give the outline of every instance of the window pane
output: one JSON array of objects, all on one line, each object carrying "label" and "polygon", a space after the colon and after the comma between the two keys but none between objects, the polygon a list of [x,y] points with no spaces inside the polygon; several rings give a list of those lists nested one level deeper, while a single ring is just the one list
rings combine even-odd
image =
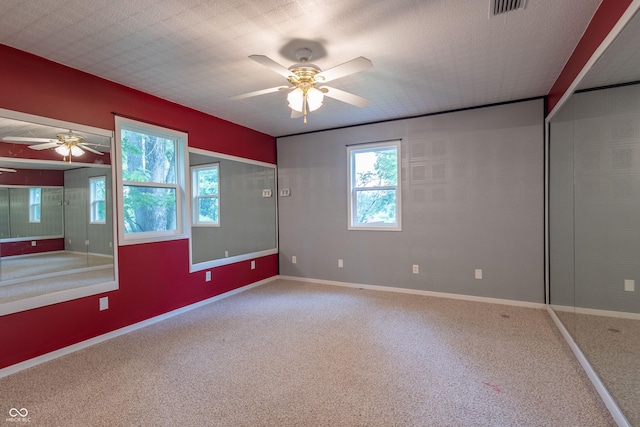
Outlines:
[{"label": "window pane", "polygon": [[135,182],[150,182],[175,184],[177,180],[175,167],[176,165],[176,141],[172,139],[166,139],[161,137],[123,129],[121,134],[122,144],[122,176],[124,181]]},{"label": "window pane", "polygon": [[215,168],[203,169],[197,170],[197,184],[198,196],[211,195],[218,194],[218,169],[216,166]]},{"label": "window pane", "polygon": [[39,223],[41,220],[41,188],[29,188],[29,222],[34,222]]},{"label": "window pane", "polygon": [[219,223],[218,201],[218,197],[203,197],[198,199],[198,215],[197,222],[204,223]]},{"label": "window pane", "polygon": [[101,223],[106,222],[106,201],[96,201],[92,203],[91,222],[99,222]]},{"label": "window pane", "polygon": [[41,200],[41,188],[31,188],[30,191],[30,203],[33,204],[40,204]]},{"label": "window pane", "polygon": [[388,190],[366,191],[356,191],[356,210],[354,216],[354,223],[375,225],[376,224],[396,224],[396,190]]},{"label": "window pane", "polygon": [[160,188],[123,185],[124,207],[124,223],[125,233],[130,233],[156,231],[176,230],[177,218],[176,219],[177,205],[176,189],[172,188]]},{"label": "window pane", "polygon": [[359,188],[364,187],[397,186],[397,151],[395,147],[391,147],[378,150],[371,150],[359,152],[354,151],[355,163],[355,186]]},{"label": "window pane", "polygon": [[92,192],[92,198],[95,200],[106,200],[105,184],[105,180],[104,176],[99,178],[92,178],[91,180]]}]

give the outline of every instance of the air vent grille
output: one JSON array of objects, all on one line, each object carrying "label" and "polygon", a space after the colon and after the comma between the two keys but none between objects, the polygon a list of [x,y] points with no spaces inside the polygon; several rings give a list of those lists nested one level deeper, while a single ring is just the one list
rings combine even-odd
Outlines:
[{"label": "air vent grille", "polygon": [[525,8],[527,0],[490,0],[490,16],[495,16],[519,9],[521,8]]}]

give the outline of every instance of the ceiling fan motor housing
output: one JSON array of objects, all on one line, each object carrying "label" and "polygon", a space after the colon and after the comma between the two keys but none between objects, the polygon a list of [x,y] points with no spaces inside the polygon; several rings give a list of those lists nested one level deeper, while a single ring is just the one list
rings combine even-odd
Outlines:
[{"label": "ceiling fan motor housing", "polygon": [[295,64],[288,69],[297,77],[289,76],[289,81],[293,84],[299,86],[303,84],[313,85],[316,81],[315,80],[315,75],[321,72],[321,69],[314,64],[306,63],[302,63],[298,64]]}]

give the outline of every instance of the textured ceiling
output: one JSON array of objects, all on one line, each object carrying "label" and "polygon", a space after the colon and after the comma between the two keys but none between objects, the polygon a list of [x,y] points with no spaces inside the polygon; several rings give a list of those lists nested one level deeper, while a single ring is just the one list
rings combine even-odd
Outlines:
[{"label": "textured ceiling", "polygon": [[640,81],[640,55],[638,51],[640,44],[640,15],[637,13],[598,60],[579,84],[578,89],[585,89],[631,82],[636,82]]},{"label": "textured ceiling", "polygon": [[[79,0],[3,0],[0,4],[0,42],[274,136],[278,136],[488,104],[547,94],[598,6],[601,0],[528,0],[526,8],[489,19],[489,0],[409,0],[397,1],[345,0],[114,0],[102,2]],[[330,85],[370,99],[369,106],[359,108],[328,98],[322,108],[310,114],[306,126],[300,118],[291,120],[284,93],[278,92],[241,100],[228,100],[230,96],[286,84],[284,78],[247,58],[252,54],[266,55],[288,68],[296,60],[293,54],[298,47],[311,47],[315,54],[311,60],[324,70],[362,55],[373,61],[373,69],[333,81]]]}]

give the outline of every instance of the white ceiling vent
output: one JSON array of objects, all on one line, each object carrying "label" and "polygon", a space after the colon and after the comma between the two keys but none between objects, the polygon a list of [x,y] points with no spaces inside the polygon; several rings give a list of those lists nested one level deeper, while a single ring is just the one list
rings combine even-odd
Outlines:
[{"label": "white ceiling vent", "polygon": [[490,4],[489,17],[497,16],[505,13],[519,9],[524,9],[526,6],[527,0],[490,0]]}]

